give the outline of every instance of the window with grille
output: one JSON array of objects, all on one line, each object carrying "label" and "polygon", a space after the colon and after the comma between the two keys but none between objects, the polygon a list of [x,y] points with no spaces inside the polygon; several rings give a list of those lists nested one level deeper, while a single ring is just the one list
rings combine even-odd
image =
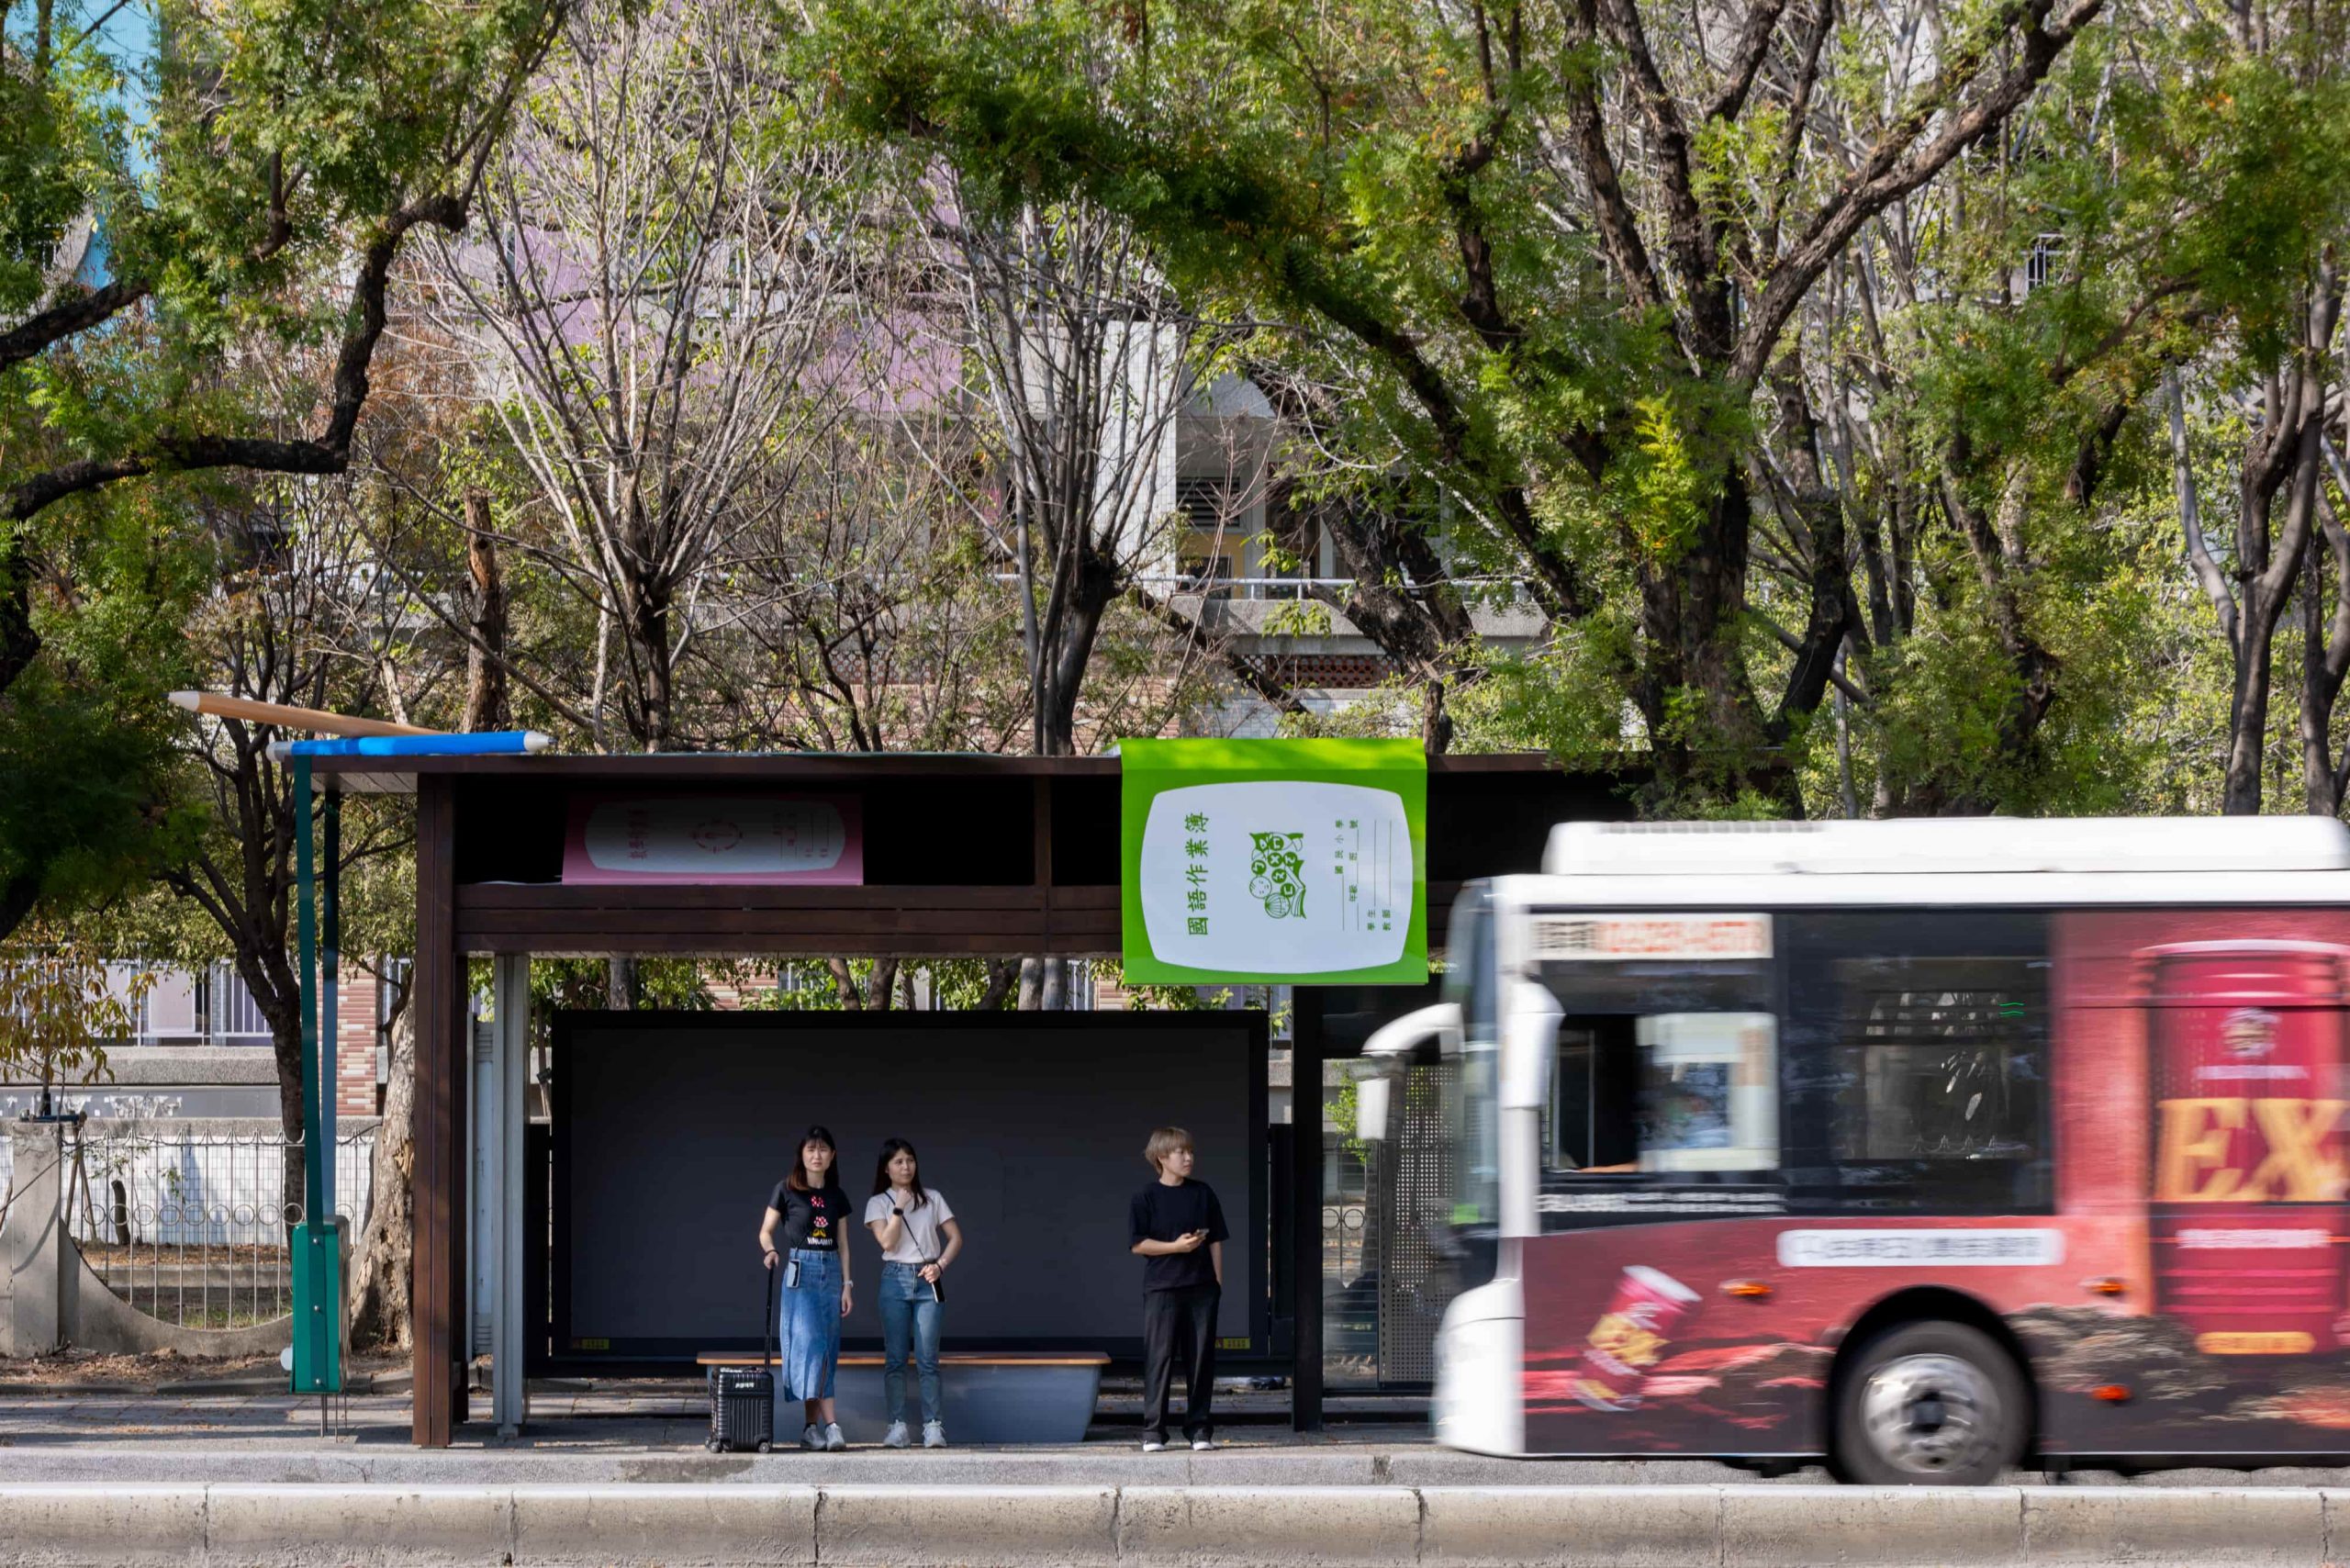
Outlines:
[{"label": "window with grille", "polygon": [[2042,232],[2035,237],[2026,256],[2024,273],[2027,292],[2043,286],[2055,280],[2062,255],[2062,235]]},{"label": "window with grille", "polygon": [[1177,552],[1178,574],[1188,586],[1197,588],[1229,581],[1238,576],[1248,528],[1246,507],[1228,484],[1221,480],[1187,479],[1177,482],[1177,508],[1181,516]]}]

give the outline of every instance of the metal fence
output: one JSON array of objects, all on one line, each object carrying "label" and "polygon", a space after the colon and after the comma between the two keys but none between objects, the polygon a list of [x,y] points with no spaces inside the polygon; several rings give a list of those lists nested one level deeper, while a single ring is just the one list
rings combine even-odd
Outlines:
[{"label": "metal fence", "polygon": [[126,960],[108,962],[109,988],[130,1014],[129,1036],[113,1044],[267,1047],[273,1039],[270,1025],[233,963],[215,962],[194,969]]},{"label": "metal fence", "polygon": [[[302,1219],[299,1143],[274,1130],[235,1130],[193,1123],[108,1124],[92,1120],[68,1135],[63,1190],[69,1229],[90,1267],[115,1295],[158,1320],[186,1327],[237,1328],[283,1316],[291,1309],[290,1230]],[[354,1229],[366,1214],[371,1192],[373,1126],[339,1137],[334,1150],[336,1212]]]},{"label": "metal fence", "polygon": [[1379,1253],[1379,1373],[1382,1383],[1416,1383],[1434,1380],[1436,1337],[1441,1316],[1459,1286],[1458,1271],[1447,1251],[1456,1152],[1447,1133],[1443,1105],[1460,1070],[1456,1064],[1410,1067],[1401,1086],[1399,1126],[1372,1157],[1371,1202],[1379,1209],[1372,1245]]}]

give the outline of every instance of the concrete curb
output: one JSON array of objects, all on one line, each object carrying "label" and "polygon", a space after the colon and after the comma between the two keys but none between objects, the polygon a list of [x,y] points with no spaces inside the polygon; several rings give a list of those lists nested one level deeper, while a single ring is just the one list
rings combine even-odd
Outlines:
[{"label": "concrete curb", "polygon": [[1019,1563],[1182,1568],[1537,1564],[1558,1568],[2323,1568],[2350,1518],[2350,1492],[2303,1488],[1793,1488],[1749,1485],[1575,1487],[1057,1486],[998,1487],[634,1484],[596,1486],[151,1485],[0,1485],[0,1565],[157,1564],[287,1567],[398,1562],[502,1565],[778,1563],[796,1568]]},{"label": "concrete curb", "polygon": [[[93,1382],[74,1383],[0,1382],[0,1397],[52,1397],[56,1398],[129,1397],[140,1402],[173,1399],[286,1395],[288,1377],[284,1372],[241,1377],[181,1380],[156,1383]],[[408,1392],[412,1387],[412,1372],[401,1372],[351,1376],[344,1392],[351,1396]]]}]

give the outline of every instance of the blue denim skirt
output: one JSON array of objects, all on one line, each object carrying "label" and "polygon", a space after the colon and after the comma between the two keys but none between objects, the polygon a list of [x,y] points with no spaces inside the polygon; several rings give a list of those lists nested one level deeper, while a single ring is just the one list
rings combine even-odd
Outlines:
[{"label": "blue denim skirt", "polygon": [[834,1251],[795,1249],[788,1255],[800,1265],[798,1287],[779,1291],[777,1383],[779,1428],[784,1423],[783,1402],[834,1397],[841,1330],[842,1269]]}]

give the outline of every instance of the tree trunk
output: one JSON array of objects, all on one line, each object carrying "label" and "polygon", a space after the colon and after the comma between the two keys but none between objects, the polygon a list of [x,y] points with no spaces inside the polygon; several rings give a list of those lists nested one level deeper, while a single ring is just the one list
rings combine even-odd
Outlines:
[{"label": "tree trunk", "polygon": [[1016,1008],[1021,1011],[1061,1011],[1067,1008],[1067,960],[1052,957],[1031,957],[1020,960]]},{"label": "tree trunk", "polygon": [[2258,814],[2262,807],[2265,739],[2272,682],[2271,662],[2274,616],[2258,612],[2256,592],[2248,593],[2235,661],[2232,691],[2229,745],[2224,772],[2222,812],[2226,814]]},{"label": "tree trunk", "polygon": [[624,625],[631,643],[638,678],[636,734],[642,749],[649,754],[671,750],[674,743],[674,675],[669,633],[669,587],[665,581],[643,580],[633,585]]},{"label": "tree trunk", "polygon": [[263,966],[240,955],[235,965],[270,1029],[280,1108],[282,1139],[280,1211],[289,1225],[314,1219],[307,1211],[304,1136],[301,1023],[298,1001],[291,1006],[282,1004],[270,986]]},{"label": "tree trunk", "polygon": [[1013,995],[1023,972],[1023,961],[1016,959],[989,958],[984,961],[988,980],[974,1011],[993,1011],[1002,1009]]},{"label": "tree trunk", "polygon": [[414,1204],[410,1180],[414,1159],[414,1009],[403,1005],[396,1012],[387,1031],[389,1082],[372,1158],[372,1200],[352,1257],[350,1298],[352,1343],[406,1351],[412,1344],[411,1296]]},{"label": "tree trunk", "polygon": [[1731,465],[1693,533],[1670,560],[1659,560],[1636,539],[1627,538],[1637,557],[1640,645],[1632,687],[1665,788],[1731,791],[1750,784],[1798,807],[1792,776],[1771,756],[1769,728],[1754,693],[1742,649],[1751,503],[1742,472]]},{"label": "tree trunk", "polygon": [[1121,590],[1121,575],[1115,560],[1087,546],[1081,550],[1081,558],[1063,605],[1048,611],[1034,692],[1037,743],[1040,756],[1073,756],[1077,754],[1077,711],[1091,652],[1106,609]]},{"label": "tree trunk", "polygon": [[877,958],[865,987],[859,988],[848,959],[828,958],[824,961],[834,980],[842,1010],[885,1012],[890,1009],[894,995],[894,983],[901,968],[901,960],[893,957]]},{"label": "tree trunk", "polygon": [[[2346,674],[2350,674],[2350,532],[2321,493],[2317,499],[2327,554],[2322,562],[2313,542],[2307,554],[2301,578],[2301,608],[2304,651],[2300,722],[2306,811],[2313,815],[2339,815],[2345,780],[2331,738],[2333,717]],[[2334,599],[2330,618],[2322,602],[2329,565],[2333,581]]]},{"label": "tree trunk", "polygon": [[[2000,487],[1995,518],[1969,493],[1968,476],[1975,458],[1964,431],[1952,438],[1944,455],[1942,495],[1945,510],[1964,540],[1976,570],[1991,627],[2008,658],[2016,684],[1998,730],[1998,753],[2019,764],[2034,755],[2041,726],[2056,698],[2059,665],[2031,624],[2023,588],[2032,565],[2021,533],[2029,496],[2029,472],[2020,461],[2009,463]],[[1942,802],[1948,810],[1987,811],[1995,802],[1950,796]]]},{"label": "tree trunk", "polygon": [[491,520],[487,495],[476,488],[464,494],[464,512],[468,541],[468,565],[475,589],[469,620],[466,697],[463,729],[472,732],[507,729],[510,723],[506,690],[507,600],[495,542],[489,532]]}]

